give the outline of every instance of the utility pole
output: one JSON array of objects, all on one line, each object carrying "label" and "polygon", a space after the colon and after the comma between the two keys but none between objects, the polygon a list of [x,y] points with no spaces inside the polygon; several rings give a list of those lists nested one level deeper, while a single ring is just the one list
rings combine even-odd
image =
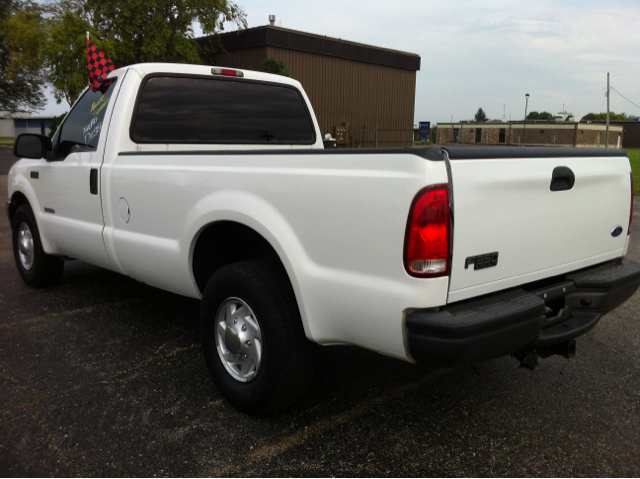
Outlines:
[{"label": "utility pole", "polygon": [[526,124],[527,114],[528,104],[528,100],[530,95],[527,93],[525,96],[526,101],[525,106],[525,113],[523,127],[523,135],[522,146],[525,146],[525,142]]},{"label": "utility pole", "polygon": [[606,93],[607,101],[606,126],[605,148],[608,148],[609,140],[609,135],[610,113],[610,92],[609,73],[607,73],[607,89]]}]

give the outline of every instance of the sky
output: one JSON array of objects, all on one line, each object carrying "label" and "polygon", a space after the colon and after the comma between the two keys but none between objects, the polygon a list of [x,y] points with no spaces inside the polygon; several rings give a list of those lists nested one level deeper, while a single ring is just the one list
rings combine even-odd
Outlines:
[{"label": "sky", "polygon": [[[276,15],[276,26],[417,54],[421,57],[421,69],[417,72],[415,121],[447,122],[472,119],[480,107],[490,119],[520,120],[524,117],[525,94],[529,94],[528,111],[572,112],[578,119],[589,112],[606,112],[607,72],[611,82],[610,110],[640,117],[640,54],[640,0],[436,0],[399,0],[394,2],[371,0],[324,0],[320,2],[273,0],[236,0],[237,4],[245,11],[249,28],[266,25],[270,14]],[[52,99],[42,114],[58,114],[68,110],[68,105],[56,105]],[[235,31],[234,24],[226,24],[225,31]]]}]

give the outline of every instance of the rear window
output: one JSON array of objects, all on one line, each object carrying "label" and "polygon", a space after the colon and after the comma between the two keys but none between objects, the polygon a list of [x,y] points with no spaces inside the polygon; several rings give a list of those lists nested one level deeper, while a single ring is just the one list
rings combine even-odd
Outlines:
[{"label": "rear window", "polygon": [[309,112],[303,99],[296,89],[284,86],[265,83],[196,77],[155,76],[146,81],[139,99],[131,132],[132,140],[139,143],[280,144],[314,144],[315,133]]}]

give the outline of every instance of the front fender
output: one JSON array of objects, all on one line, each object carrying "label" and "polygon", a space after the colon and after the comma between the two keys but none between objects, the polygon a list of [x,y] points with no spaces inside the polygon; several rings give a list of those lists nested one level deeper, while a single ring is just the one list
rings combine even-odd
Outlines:
[{"label": "front fender", "polygon": [[24,196],[29,204],[34,214],[37,224],[43,249],[45,253],[54,255],[61,254],[48,237],[46,229],[42,220],[44,213],[35,191],[31,183],[27,177],[32,166],[30,160],[21,160],[14,164],[9,173],[8,178],[8,197],[13,203],[19,195]]}]

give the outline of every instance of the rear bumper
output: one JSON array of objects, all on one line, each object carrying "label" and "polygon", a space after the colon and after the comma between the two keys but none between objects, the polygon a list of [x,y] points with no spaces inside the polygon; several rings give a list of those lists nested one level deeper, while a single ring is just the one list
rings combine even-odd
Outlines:
[{"label": "rear bumper", "polygon": [[417,361],[440,367],[450,367],[482,361],[528,350],[542,351],[580,336],[594,327],[602,316],[628,299],[640,287],[640,264],[626,259],[620,259],[563,276],[552,284],[539,287],[532,285],[446,306],[437,311],[414,311],[407,314],[406,321],[410,354]]}]

